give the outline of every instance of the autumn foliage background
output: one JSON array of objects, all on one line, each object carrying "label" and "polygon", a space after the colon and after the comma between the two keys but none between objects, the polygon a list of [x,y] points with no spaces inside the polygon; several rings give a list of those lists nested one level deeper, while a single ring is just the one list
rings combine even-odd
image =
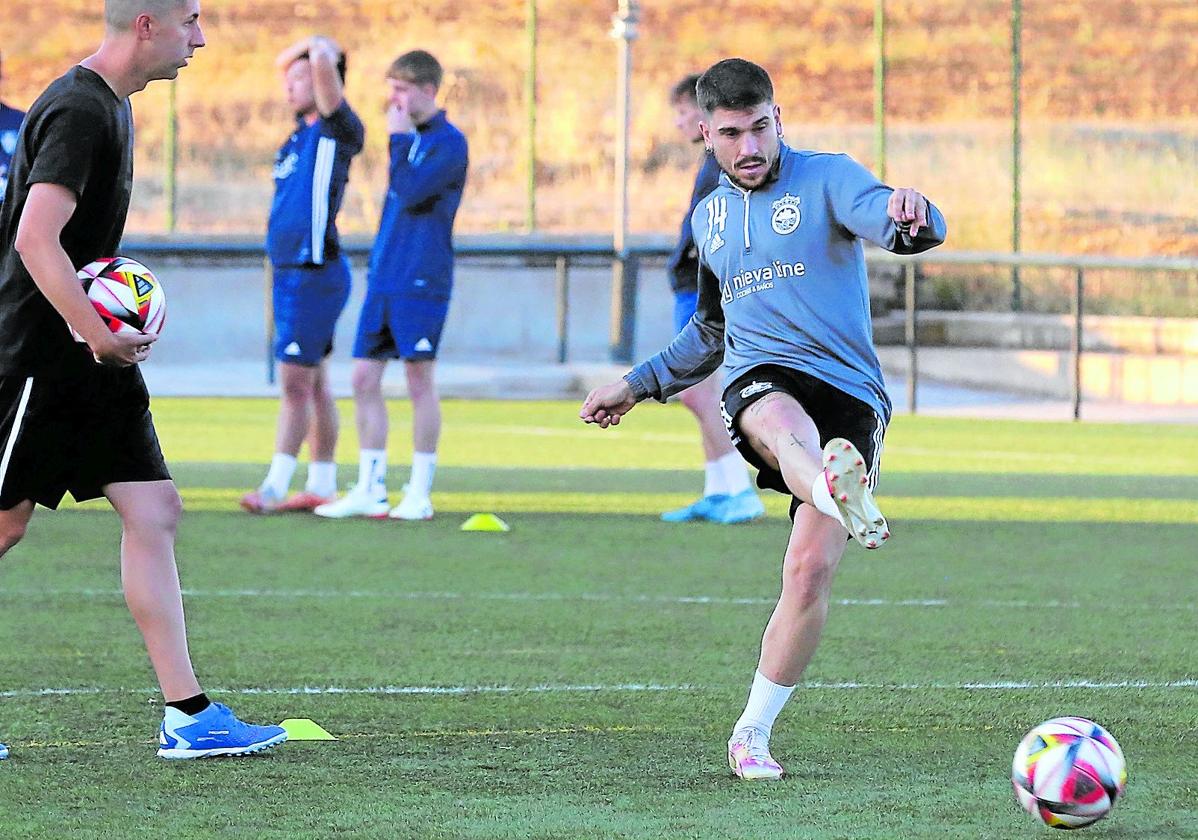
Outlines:
[{"label": "autumn foliage background", "polygon": [[[471,174],[458,230],[465,232],[522,231],[525,217],[525,1],[443,2],[205,0],[202,19],[209,44],[180,76],[177,89],[180,133],[178,227],[183,233],[261,233],[270,200],[270,164],[291,123],[272,58],[289,42],[312,31],[332,35],[349,53],[348,97],[367,125],[367,150],[355,163],[340,227],[351,234],[373,232],[385,183],[384,69],[398,53],[418,46],[436,53],[448,71],[441,98],[471,142]],[[1191,0],[1024,0],[1024,249],[1031,251],[1149,255],[1194,255],[1198,245],[1198,5]],[[846,151],[873,167],[873,0],[807,0],[707,3],[690,0],[645,0],[634,50],[631,226],[638,234],[674,231],[688,194],[697,150],[678,139],[665,93],[680,76],[733,54],[758,61],[773,74],[789,143],[799,147]],[[1006,250],[1010,247],[1010,8],[1008,0],[956,0],[935,4],[888,0],[888,181],[927,191],[953,220],[952,248]],[[603,233],[611,230],[616,69],[611,0],[539,0],[537,228],[546,232]],[[92,50],[102,35],[101,0],[6,0],[0,13],[4,101],[26,107],[47,83]],[[136,97],[138,184],[130,230],[152,234],[164,226],[163,145],[168,85],[158,82]]]}]

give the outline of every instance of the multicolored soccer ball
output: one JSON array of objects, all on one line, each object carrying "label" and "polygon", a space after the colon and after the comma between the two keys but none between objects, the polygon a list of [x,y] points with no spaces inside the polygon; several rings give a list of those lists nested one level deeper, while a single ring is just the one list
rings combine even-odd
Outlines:
[{"label": "multicolored soccer ball", "polygon": [[[97,259],[78,271],[77,275],[94,307],[113,333],[160,333],[165,320],[166,302],[162,285],[149,269],[139,262],[123,257]],[[71,329],[75,341],[82,342],[83,338]]]},{"label": "multicolored soccer ball", "polygon": [[1058,829],[1074,829],[1087,826],[1107,816],[1117,800],[1124,792],[1127,776],[1125,760],[1121,748],[1111,734],[1093,721],[1078,717],[1062,717],[1049,720],[1035,727],[1024,736],[1015,753],[1012,769],[1012,779],[1016,798],[1021,806],[1044,824]]}]

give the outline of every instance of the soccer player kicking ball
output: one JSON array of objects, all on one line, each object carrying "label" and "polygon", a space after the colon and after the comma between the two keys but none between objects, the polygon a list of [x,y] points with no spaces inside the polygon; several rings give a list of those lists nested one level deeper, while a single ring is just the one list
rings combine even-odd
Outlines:
[{"label": "soccer player kicking ball", "polygon": [[692,226],[701,264],[697,315],[665,350],[633,369],[623,379],[590,392],[580,412],[581,419],[606,429],[648,396],[661,401],[708,376],[723,361],[726,375],[722,411],[733,444],[758,471],[758,485],[791,495],[792,531],[784,557],[781,595],[763,635],[759,662],[747,703],[727,746],[732,772],[744,780],[778,779],[784,770],[768,751],[773,723],[812,658],[826,620],[831,581],[846,544],[846,530],[866,548],[879,548],[890,533],[872,495],[885,428],[892,411],[872,341],[867,277],[860,238],[897,253],[918,253],[942,243],[945,235],[944,217],[918,191],[886,187],[848,156],[794,150],[783,144],[781,119],[767,72],[748,61],[728,58],[707,69],[696,85],[704,139],[723,171],[720,184],[694,212]]},{"label": "soccer player kicking ball", "polygon": [[[99,50],[51,84],[31,108],[13,162],[8,197],[0,211],[0,555],[21,541],[36,503],[54,509],[68,490],[79,501],[105,496],[122,519],[121,572],[126,601],[141,632],[166,702],[158,756],[175,759],[254,753],[287,740],[282,727],[247,725],[201,691],[190,660],[173,543],[182,505],[164,461],[150,414],[148,393],[137,365],[148,358],[154,335],[113,335],[89,302],[76,275],[77,267],[118,252],[132,188],[132,114],[128,97],[156,79],[173,79],[205,41],[199,24],[199,0],[105,0],[106,33]],[[67,324],[84,338],[86,346],[73,341]]]}]

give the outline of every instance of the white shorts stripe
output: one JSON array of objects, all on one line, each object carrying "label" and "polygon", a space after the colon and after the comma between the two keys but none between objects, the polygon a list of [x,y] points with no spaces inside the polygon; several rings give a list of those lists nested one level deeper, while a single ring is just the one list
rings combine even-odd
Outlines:
[{"label": "white shorts stripe", "polygon": [[869,488],[872,492],[876,488],[880,472],[880,463],[886,426],[882,418],[875,413],[876,426],[871,436],[873,447],[873,456],[869,471],[867,475]]},{"label": "white shorts stripe", "polygon": [[0,492],[2,492],[13,450],[20,431],[29,400],[33,383],[33,377],[27,377],[10,433],[5,446],[3,455],[0,461]]}]

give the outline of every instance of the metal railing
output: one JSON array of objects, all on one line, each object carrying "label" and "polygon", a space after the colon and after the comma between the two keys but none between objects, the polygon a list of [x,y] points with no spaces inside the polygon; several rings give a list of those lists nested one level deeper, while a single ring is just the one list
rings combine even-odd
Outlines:
[{"label": "metal railing", "polygon": [[1051,268],[1072,270],[1072,287],[1070,302],[1071,332],[1070,347],[1072,417],[1080,420],[1082,400],[1082,366],[1085,301],[1085,274],[1087,270],[1118,270],[1156,272],[1198,273],[1198,259],[1149,258],[1145,259],[1111,257],[1034,254],[1007,254],[983,252],[932,252],[911,256],[902,256],[879,250],[869,253],[869,261],[875,263],[899,263],[903,265],[904,283],[905,342],[908,350],[907,400],[910,412],[917,413],[918,357],[918,296],[919,268],[924,265],[1005,266],[1016,268]]},{"label": "metal railing", "polygon": [[[904,342],[908,352],[907,400],[911,414],[918,411],[919,296],[920,270],[923,266],[1001,266],[1019,268],[1067,269],[1072,272],[1070,361],[1072,414],[1080,420],[1082,400],[1082,366],[1085,301],[1085,275],[1088,270],[1114,270],[1198,274],[1198,259],[1164,258],[1133,258],[979,252],[933,251],[913,256],[897,255],[871,247],[867,252],[867,261],[873,264],[900,264],[903,270]],[[454,249],[458,259],[513,258],[532,266],[553,266],[555,274],[557,362],[568,362],[570,270],[578,261],[612,262],[619,257],[609,237],[481,236],[458,238]],[[200,260],[266,263],[261,240],[136,238],[125,241],[123,252],[150,260]],[[612,361],[627,363],[635,322],[635,290],[639,261],[664,259],[672,249],[673,241],[664,237],[631,237],[625,249],[633,293],[625,289],[614,295],[610,344]],[[370,255],[370,240],[350,237],[343,244],[343,252],[353,261],[362,262]],[[268,339],[267,353],[269,381],[274,382],[273,353]],[[266,316],[269,334],[273,329],[267,283]]]},{"label": "metal railing", "polygon": [[[619,259],[612,239],[603,237],[553,237],[533,236],[491,236],[459,237],[454,241],[456,259],[514,258],[523,260],[527,265],[552,265],[555,269],[557,361],[563,364],[568,361],[568,330],[570,271],[573,264],[585,260],[596,260],[609,264]],[[127,239],[121,247],[125,254],[147,260],[208,261],[262,264],[268,278],[272,269],[260,238],[217,239],[206,238],[144,237]],[[635,303],[641,260],[663,259],[671,253],[674,241],[665,237],[630,237],[624,249],[624,282],[613,294],[609,350],[613,361],[631,363],[632,338],[635,331]],[[364,264],[370,253],[372,241],[361,237],[348,237],[343,240],[342,251],[351,261]],[[267,378],[274,384],[273,323],[268,282],[264,304],[267,332]]]}]

